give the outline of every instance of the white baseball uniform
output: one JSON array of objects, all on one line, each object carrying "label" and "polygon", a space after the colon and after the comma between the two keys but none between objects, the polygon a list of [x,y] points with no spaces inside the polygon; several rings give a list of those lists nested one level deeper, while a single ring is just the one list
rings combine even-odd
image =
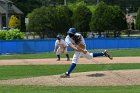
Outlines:
[{"label": "white baseball uniform", "polygon": [[[81,54],[85,56],[83,57],[86,57],[88,59],[92,59],[93,57],[93,53],[88,53],[88,52],[85,54],[82,52],[75,51],[74,55],[73,56],[72,63],[75,63],[75,65],[78,61],[81,55]],[[65,39],[65,40],[67,44],[67,46],[71,45],[71,44],[75,45],[76,48],[77,46],[77,45],[74,40],[69,37],[69,35],[67,35]],[[81,40],[80,43],[84,44],[86,46],[84,38],[81,36]],[[82,34],[76,33],[74,34],[79,35],[80,35]]]},{"label": "white baseball uniform", "polygon": [[[56,53],[56,55],[58,55],[62,53],[63,49],[64,49],[64,54],[65,54],[69,53],[67,51],[67,47],[66,42],[62,39],[58,40],[56,40],[55,43],[55,47],[58,47]],[[65,47],[65,49],[63,48]]]}]

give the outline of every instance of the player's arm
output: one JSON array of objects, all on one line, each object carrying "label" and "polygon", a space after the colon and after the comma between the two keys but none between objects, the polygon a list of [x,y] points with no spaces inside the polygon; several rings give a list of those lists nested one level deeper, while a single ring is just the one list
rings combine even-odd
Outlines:
[{"label": "player's arm", "polygon": [[86,54],[88,52],[84,49],[81,49],[74,46],[76,45],[72,44],[72,43],[69,39],[68,35],[65,39],[67,46],[68,46],[74,50],[80,52],[82,52]]},{"label": "player's arm", "polygon": [[87,50],[80,48],[74,47],[76,46],[72,44],[68,45],[74,50],[79,52],[83,52],[85,55],[87,52]]}]

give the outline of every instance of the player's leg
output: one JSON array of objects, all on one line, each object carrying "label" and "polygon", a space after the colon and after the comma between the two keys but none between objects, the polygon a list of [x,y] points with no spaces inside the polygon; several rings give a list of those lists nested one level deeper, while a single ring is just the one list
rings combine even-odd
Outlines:
[{"label": "player's leg", "polygon": [[79,58],[80,58],[81,52],[75,52],[74,57],[73,55],[72,63],[67,72],[60,76],[62,78],[69,78],[70,76],[70,74],[74,69],[75,68]]},{"label": "player's leg", "polygon": [[70,58],[68,53],[66,54],[67,60],[68,61],[70,61]]},{"label": "player's leg", "polygon": [[70,58],[67,50],[67,46],[64,51],[65,55],[66,53],[67,61],[70,61]]},{"label": "player's leg", "polygon": [[88,59],[92,59],[94,57],[105,56],[112,60],[113,58],[111,54],[106,50],[103,52],[99,52],[91,53],[87,52],[86,54],[83,55]]},{"label": "player's leg", "polygon": [[113,56],[106,50],[105,49],[104,54],[105,56],[112,60],[113,58]]},{"label": "player's leg", "polygon": [[59,47],[56,52],[57,57],[57,61],[60,61],[60,54],[61,50],[60,47]]}]

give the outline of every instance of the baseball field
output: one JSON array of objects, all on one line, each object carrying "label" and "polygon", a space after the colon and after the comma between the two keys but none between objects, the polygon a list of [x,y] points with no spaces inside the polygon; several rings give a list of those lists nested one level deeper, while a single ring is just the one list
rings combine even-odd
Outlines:
[{"label": "baseball field", "polygon": [[[77,66],[74,70],[71,75],[71,78],[60,78],[60,75],[66,71],[70,65],[72,61],[66,61],[65,55],[62,55],[61,61],[56,61],[56,57],[54,53],[47,53],[27,54],[23,54],[1,55],[0,58],[0,93],[86,93],[139,93],[140,91],[140,49],[115,49],[113,50],[109,50],[114,57],[113,61],[108,59],[109,58],[103,57],[93,58],[93,60],[88,60],[82,57],[80,59]],[[98,51],[103,51],[101,50],[91,50],[91,52]],[[72,59],[73,52],[70,52],[70,56]]]}]

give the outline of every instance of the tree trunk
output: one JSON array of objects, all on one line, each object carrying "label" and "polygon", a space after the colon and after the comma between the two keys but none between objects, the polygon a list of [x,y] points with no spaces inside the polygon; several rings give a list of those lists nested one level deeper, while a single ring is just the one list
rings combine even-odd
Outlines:
[{"label": "tree trunk", "polygon": [[114,31],[114,37],[116,37],[116,31]]}]

